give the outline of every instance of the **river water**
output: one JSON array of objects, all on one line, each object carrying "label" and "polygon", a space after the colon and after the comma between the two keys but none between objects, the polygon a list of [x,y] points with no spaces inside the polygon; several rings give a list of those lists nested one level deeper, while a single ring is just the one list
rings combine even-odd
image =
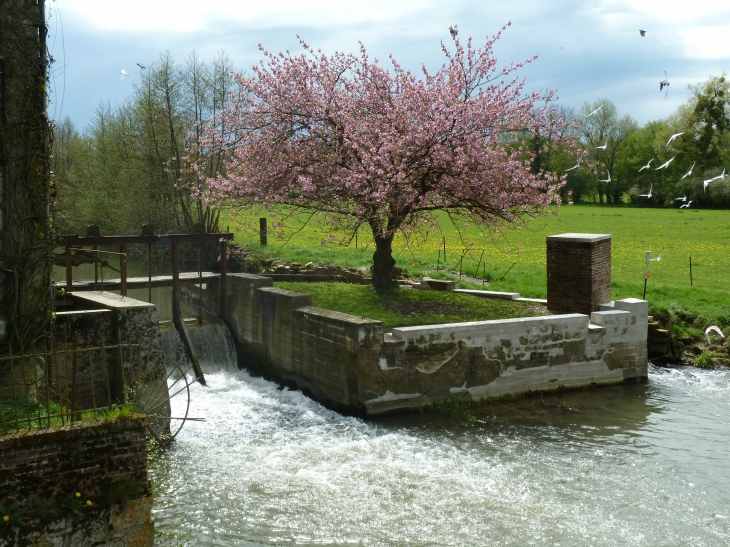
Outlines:
[{"label": "river water", "polygon": [[[371,421],[338,415],[304,396],[228,366],[205,374],[209,387],[193,386],[190,415],[207,421],[186,423],[172,448],[158,458],[150,472],[155,492],[154,518],[158,545],[238,546],[242,545],[473,546],[497,545],[626,546],[730,546],[730,372],[682,368],[670,370],[652,367],[648,384],[607,388],[483,407],[475,420],[425,413]],[[175,397],[173,407],[185,401]]]},{"label": "river water", "polygon": [[[149,469],[155,492],[156,545],[164,546],[332,546],[709,546],[730,545],[730,371],[704,371],[691,368],[664,369],[650,366],[648,384],[605,388],[485,406],[476,413],[476,420],[426,413],[368,421],[331,412],[301,394],[237,370],[229,334],[207,314],[202,327],[195,324],[196,309],[184,307],[190,332],[203,363],[208,388],[192,385],[190,416],[205,418],[204,422],[186,422],[171,449],[158,456]],[[169,319],[170,289],[153,289],[152,299],[162,320]],[[177,345],[175,334],[164,320],[163,338],[169,353]],[[172,399],[173,417],[185,412],[185,392]],[[130,297],[147,300],[147,290],[130,291]]]}]

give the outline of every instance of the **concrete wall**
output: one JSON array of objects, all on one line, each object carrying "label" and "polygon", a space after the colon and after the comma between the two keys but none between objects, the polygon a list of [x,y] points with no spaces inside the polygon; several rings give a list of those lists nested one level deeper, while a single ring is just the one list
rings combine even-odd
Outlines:
[{"label": "concrete wall", "polygon": [[[65,426],[46,430],[21,433],[0,438],[0,499],[5,510],[13,518],[0,526],[0,547],[28,545],[112,545],[120,547],[153,545],[154,528],[151,519],[152,500],[147,477],[147,451],[144,420],[129,418],[105,423],[86,424],[82,427]],[[128,499],[120,502],[118,494],[126,490]],[[12,519],[22,519],[26,521],[22,525]]]},{"label": "concrete wall", "polygon": [[628,299],[605,305],[591,315],[573,314],[518,319],[397,328],[384,335],[382,322],[311,307],[311,296],[273,288],[269,278],[248,274],[233,274],[228,277],[226,319],[239,346],[240,362],[245,365],[253,364],[269,377],[296,385],[330,406],[349,412],[370,415],[420,408],[441,397],[462,397],[476,400],[509,394],[606,384],[646,379],[647,301]]}]

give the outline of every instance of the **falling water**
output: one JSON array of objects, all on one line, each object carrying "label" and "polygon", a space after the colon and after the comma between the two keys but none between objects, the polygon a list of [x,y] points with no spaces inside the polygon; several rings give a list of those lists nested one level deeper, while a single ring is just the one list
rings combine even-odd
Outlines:
[{"label": "falling water", "polygon": [[518,404],[485,406],[476,423],[426,413],[373,421],[341,416],[296,393],[238,370],[207,373],[208,387],[194,386],[190,414],[207,420],[186,424],[173,448],[156,461],[151,472],[155,487],[154,517],[160,545],[415,545],[537,545],[716,546],[730,543],[730,466],[726,440],[730,432],[730,372],[650,369],[649,384],[610,388],[528,400]]}]

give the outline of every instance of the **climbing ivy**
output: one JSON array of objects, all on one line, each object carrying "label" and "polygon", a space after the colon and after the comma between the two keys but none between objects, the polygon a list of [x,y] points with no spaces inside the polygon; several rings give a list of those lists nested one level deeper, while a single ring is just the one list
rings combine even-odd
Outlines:
[{"label": "climbing ivy", "polygon": [[52,303],[50,279],[52,227],[51,218],[54,188],[49,169],[49,153],[52,143],[52,132],[47,119],[47,77],[49,61],[46,46],[47,30],[43,0],[36,2],[0,0],[0,345],[12,347],[31,347],[49,329]]}]

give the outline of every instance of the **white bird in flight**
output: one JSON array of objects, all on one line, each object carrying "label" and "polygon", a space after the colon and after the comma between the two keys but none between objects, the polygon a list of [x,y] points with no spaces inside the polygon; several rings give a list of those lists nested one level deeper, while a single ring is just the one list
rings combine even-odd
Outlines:
[{"label": "white bird in flight", "polygon": [[680,180],[682,180],[687,177],[691,175],[694,167],[695,166],[695,162],[693,162],[693,164],[690,169],[686,174],[682,176]]},{"label": "white bird in flight", "polygon": [[706,192],[706,188],[710,185],[708,184],[714,180],[715,179],[708,179],[703,181],[703,191]]},{"label": "white bird in flight", "polygon": [[606,143],[604,145],[595,147],[595,149],[599,149],[606,150],[608,142],[607,140]]},{"label": "white bird in flight", "polygon": [[676,157],[676,155],[669,160],[655,169],[656,170],[662,169],[667,167]]},{"label": "white bird in flight", "polygon": [[687,199],[686,194],[682,197],[675,198],[675,201],[679,201],[686,202]]},{"label": "white bird in flight", "polygon": [[723,179],[727,176],[725,172],[725,168],[724,168],[722,173],[719,175],[710,179],[711,181],[718,180],[725,180]]},{"label": "white bird in flight", "polygon": [[644,171],[642,170],[647,169],[649,168],[652,161],[653,161],[653,157],[652,159],[650,159],[646,166],[644,166],[638,170],[640,171],[638,172]]},{"label": "white bird in flight", "polygon": [[711,331],[717,332],[724,340],[725,337],[720,328],[714,325],[712,325],[705,330],[705,334],[707,341],[708,345],[709,344],[711,343],[710,339],[709,334]]},{"label": "white bird in flight", "polygon": [[680,210],[682,208],[689,208],[692,202],[692,200],[691,200],[685,204],[680,206]]},{"label": "white bird in flight", "polygon": [[643,197],[650,198],[652,197],[653,183],[650,185],[650,189],[648,193],[649,194],[639,194],[639,197]]},{"label": "white bird in flight", "polygon": [[586,119],[596,114],[602,109],[604,105],[602,105],[596,109],[586,116]]},{"label": "white bird in flight", "polygon": [[121,69],[120,73],[121,75],[121,80],[124,80],[129,74],[125,71],[127,70]]},{"label": "white bird in flight", "polygon": [[598,182],[610,183],[611,181],[610,171],[607,170],[608,176],[609,177],[605,180],[598,180]]},{"label": "white bird in flight", "polygon": [[577,161],[576,165],[570,168],[565,170],[565,172],[567,172],[576,169],[580,167],[582,161],[582,157],[579,157]]},{"label": "white bird in flight", "polygon": [[668,147],[669,144],[683,134],[684,134],[684,132],[680,132],[672,135],[667,142],[665,146],[665,148]]}]

